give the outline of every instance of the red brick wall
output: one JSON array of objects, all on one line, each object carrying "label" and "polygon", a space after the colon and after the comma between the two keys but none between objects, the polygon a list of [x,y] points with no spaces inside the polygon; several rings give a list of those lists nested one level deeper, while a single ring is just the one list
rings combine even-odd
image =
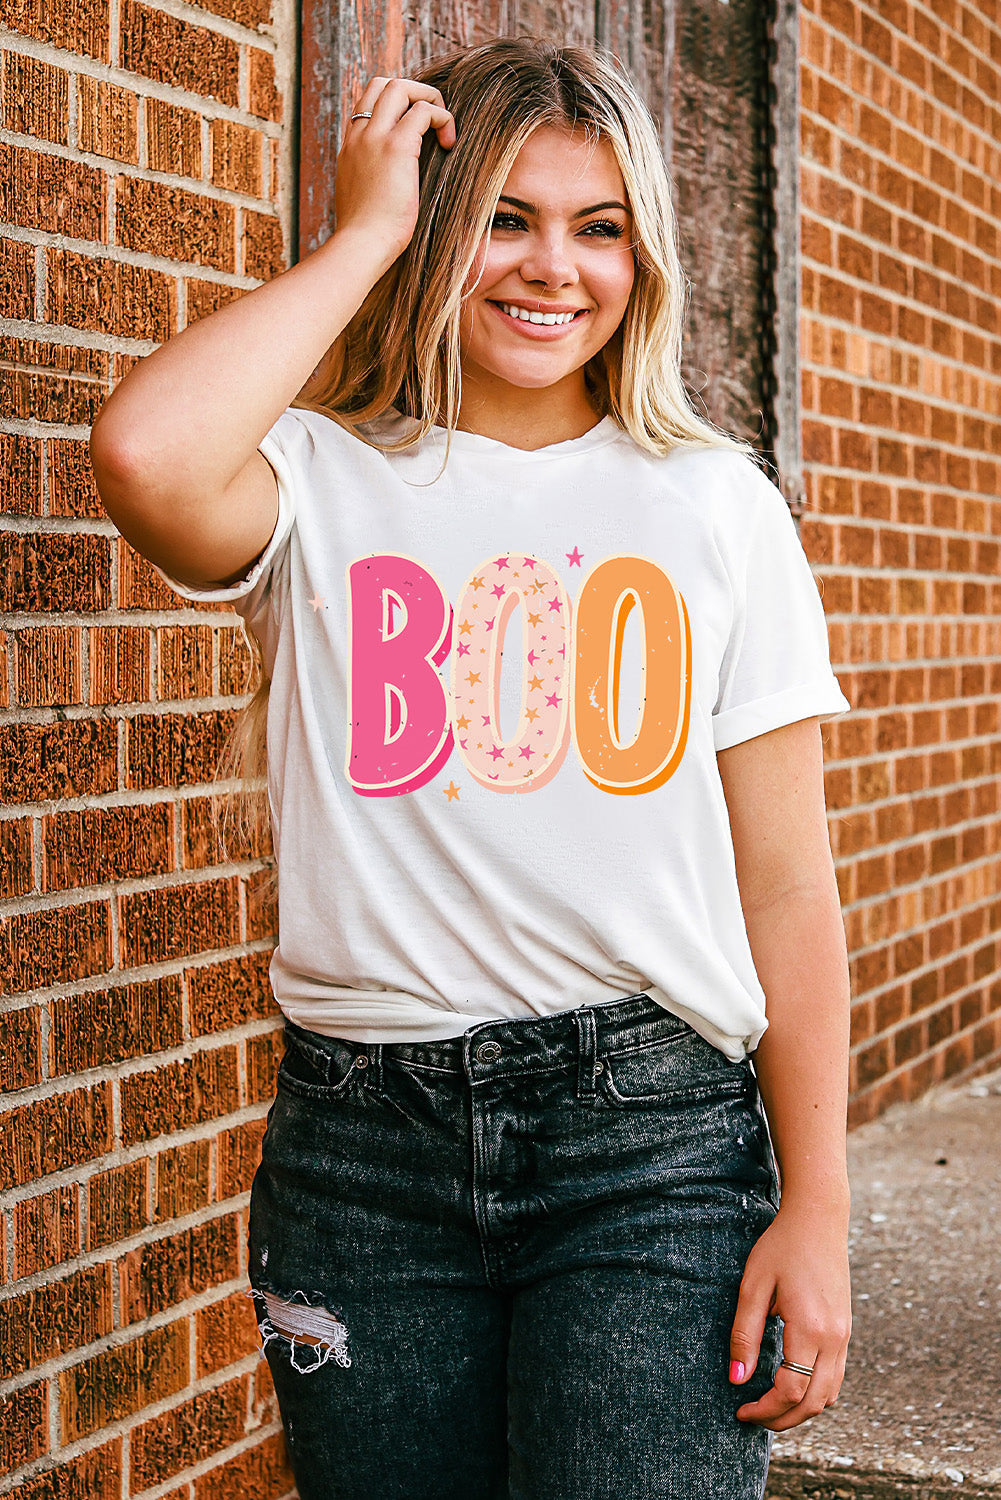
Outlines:
[{"label": "red brick wall", "polygon": [[803,435],[811,509],[803,520],[803,540],[822,577],[835,661],[856,713],[831,729],[828,787],[854,976],[853,1117],[859,1121],[941,1079],[1001,1061],[1001,884],[999,880],[1001,624],[1001,16],[989,3],[806,0],[801,22]]},{"label": "red brick wall", "polygon": [[1,315],[13,321],[2,338],[3,397],[0,604],[6,628],[0,653],[0,992],[0,1131],[0,1491],[13,1483],[24,1500],[115,1500],[149,1491],[197,1500],[240,1494],[272,1500],[292,1492],[274,1401],[244,1287],[246,1207],[273,1079],[276,1023],[266,977],[271,938],[254,893],[259,864],[245,848],[226,862],[212,834],[207,793],[226,731],[247,687],[248,662],[231,613],[186,607],[115,534],[94,492],[85,441],[97,408],[134,359],[288,262],[290,155],[281,99],[294,51],[288,0],[210,0],[181,19],[130,0],[12,0],[0,66]]}]

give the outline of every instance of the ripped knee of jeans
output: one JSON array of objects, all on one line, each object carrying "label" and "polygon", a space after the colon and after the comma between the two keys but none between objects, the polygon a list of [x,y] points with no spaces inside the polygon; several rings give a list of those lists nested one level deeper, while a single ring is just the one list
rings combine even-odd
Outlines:
[{"label": "ripped knee of jeans", "polygon": [[303,1291],[295,1291],[286,1297],[265,1289],[252,1288],[249,1294],[254,1301],[262,1345],[262,1356],[274,1340],[288,1346],[290,1364],[302,1375],[313,1373],[333,1359],[341,1368],[349,1368],[352,1364],[348,1346],[348,1330],[339,1316],[322,1304],[318,1297],[311,1301]]}]

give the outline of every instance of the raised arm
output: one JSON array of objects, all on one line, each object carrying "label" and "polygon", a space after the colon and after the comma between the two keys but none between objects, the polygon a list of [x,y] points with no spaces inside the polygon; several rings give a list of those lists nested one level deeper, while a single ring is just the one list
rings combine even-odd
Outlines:
[{"label": "raised arm", "polygon": [[835,1400],[842,1382],[851,1323],[847,1246],[849,1195],[846,1164],[846,1137],[849,989],[846,945],[824,807],[822,752],[818,720],[812,719],[784,727],[720,752],[718,759],[733,835],[738,881],[753,959],[765,993],[769,1025],[753,1057],[781,1174],[782,1192],[779,1214],[752,1249],[746,1265],[731,1340],[731,1358],[744,1369],[731,1375],[738,1385],[752,1375],[767,1314],[777,1314],[784,1319],[784,1357],[815,1368],[813,1378],[780,1368],[773,1387],[758,1402],[740,1407],[738,1417],[780,1430],[799,1424]]},{"label": "raised arm", "polygon": [[454,123],[438,90],[407,79],[373,78],[358,105],[373,116],[350,126],[337,162],[337,228],[325,244],[299,264],[182,331],[134,366],[103,405],[92,428],[89,452],[103,506],[132,545],[179,580],[193,584],[224,583],[240,576],[268,543],[277,517],[277,482],[258,448],[261,439],[291,402],[377,282],[408,244],[416,220],[419,154],[425,131],[434,129],[443,148],[455,143]]}]

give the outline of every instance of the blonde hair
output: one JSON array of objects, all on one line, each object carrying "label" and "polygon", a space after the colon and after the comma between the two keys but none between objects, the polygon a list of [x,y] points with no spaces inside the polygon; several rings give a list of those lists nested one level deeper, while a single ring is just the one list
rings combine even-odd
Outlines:
[{"label": "blonde hair", "polygon": [[[456,122],[456,144],[446,151],[429,129],[421,151],[419,204],[415,230],[405,251],[375,285],[291,406],[324,414],[361,440],[386,452],[399,452],[421,441],[433,426],[446,427],[446,465],[461,403],[460,322],[464,290],[506,180],[523,145],[539,125],[584,132],[586,140],[609,142],[622,175],[632,215],[635,276],[624,319],[610,341],[583,369],[588,396],[600,416],[610,415],[645,451],[661,457],[680,446],[724,448],[754,456],[753,445],[722,431],[694,410],[680,370],[689,285],[678,255],[676,219],[658,133],[647,108],[614,55],[602,47],[562,46],[529,37],[499,37],[474,47],[453,50],[432,59],[412,76],[439,89]],[[263,775],[267,681],[262,680],[220,770]],[[370,427],[392,408],[413,419],[402,437],[381,442]],[[250,637],[255,659],[262,661],[258,643]]]}]

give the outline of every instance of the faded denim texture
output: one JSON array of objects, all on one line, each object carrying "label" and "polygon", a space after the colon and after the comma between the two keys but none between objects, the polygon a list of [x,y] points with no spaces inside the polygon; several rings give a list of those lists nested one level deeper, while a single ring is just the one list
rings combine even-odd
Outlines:
[{"label": "faded denim texture", "polygon": [[771,1433],[736,1421],[735,1409],[765,1393],[780,1357],[780,1324],[770,1318],[758,1371],[741,1389],[728,1383],[728,1341],[744,1262],[778,1206],[775,1169],[752,1066],[734,1063],[643,994],[539,1018],[484,1023],[446,1042],[359,1045],[286,1026],[286,1047],[251,1203],[250,1276],[300,1495],[307,1500],[758,1500],[763,1492]]}]

